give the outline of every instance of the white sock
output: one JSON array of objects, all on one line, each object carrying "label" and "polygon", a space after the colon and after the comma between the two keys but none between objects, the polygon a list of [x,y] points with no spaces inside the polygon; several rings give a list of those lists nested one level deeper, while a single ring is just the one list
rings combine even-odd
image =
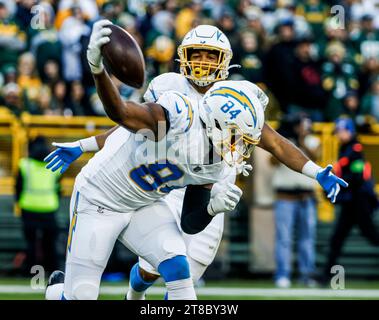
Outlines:
[{"label": "white sock", "polygon": [[172,281],[166,283],[166,287],[168,292],[168,300],[197,300],[197,299],[193,283],[192,278],[188,278],[188,279]]},{"label": "white sock", "polygon": [[145,297],[146,291],[139,292],[134,290],[129,283],[129,288],[126,297],[127,300],[145,300]]},{"label": "white sock", "polygon": [[45,299],[48,300],[61,300],[61,299],[63,292],[64,287],[64,283],[56,283],[58,284],[51,285],[47,287],[45,294]]}]

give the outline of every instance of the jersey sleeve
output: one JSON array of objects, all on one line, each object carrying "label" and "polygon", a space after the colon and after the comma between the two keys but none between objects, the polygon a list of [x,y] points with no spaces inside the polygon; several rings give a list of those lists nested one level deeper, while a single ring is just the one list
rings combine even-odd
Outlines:
[{"label": "jersey sleeve", "polygon": [[155,88],[155,79],[153,79],[150,83],[146,91],[143,96],[145,102],[153,102],[153,103],[157,101],[159,96],[157,91]]},{"label": "jersey sleeve", "polygon": [[178,75],[171,73],[166,73],[161,75],[160,75],[151,80],[147,89],[143,97],[146,103],[147,102],[157,102],[161,95],[166,92],[170,90],[177,90],[173,88],[172,83],[174,83],[178,80],[174,77]]},{"label": "jersey sleeve", "polygon": [[169,91],[162,94],[156,103],[161,105],[165,109],[169,119],[170,125],[169,131],[175,134],[184,133],[188,131],[191,127],[193,123],[193,115],[194,111],[190,100],[184,95],[178,92],[174,91]]}]

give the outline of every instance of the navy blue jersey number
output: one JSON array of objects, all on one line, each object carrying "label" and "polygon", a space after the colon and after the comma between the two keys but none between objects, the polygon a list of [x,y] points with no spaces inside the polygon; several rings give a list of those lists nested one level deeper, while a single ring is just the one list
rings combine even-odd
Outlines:
[{"label": "navy blue jersey number", "polygon": [[142,165],[134,169],[130,173],[130,177],[142,190],[147,191],[157,191],[165,193],[168,193],[176,187],[170,187],[164,184],[167,182],[180,179],[184,173],[175,165],[168,162],[162,164],[157,163],[146,165]]}]

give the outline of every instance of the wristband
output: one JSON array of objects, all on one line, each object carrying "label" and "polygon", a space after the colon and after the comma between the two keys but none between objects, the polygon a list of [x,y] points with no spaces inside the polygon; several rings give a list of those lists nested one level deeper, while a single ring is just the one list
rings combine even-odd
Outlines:
[{"label": "wristband", "polygon": [[93,64],[88,60],[88,61],[92,74],[99,74],[104,70],[104,66],[101,58],[99,65],[97,66],[96,66]]},{"label": "wristband", "polygon": [[96,138],[93,136],[88,138],[79,140],[80,147],[83,152],[94,152],[99,151],[99,147],[97,143]]},{"label": "wristband", "polygon": [[307,176],[311,178],[316,179],[317,175],[322,168],[313,162],[314,161],[309,160],[303,167],[302,169],[302,173]]},{"label": "wristband", "polygon": [[211,205],[211,202],[209,202],[207,207],[207,211],[210,216],[214,217],[216,214],[215,214]]}]

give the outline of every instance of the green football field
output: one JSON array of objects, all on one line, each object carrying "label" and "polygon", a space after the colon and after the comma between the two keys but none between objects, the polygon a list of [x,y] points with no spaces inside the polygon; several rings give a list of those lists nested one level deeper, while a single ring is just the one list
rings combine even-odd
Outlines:
[{"label": "green football field", "polygon": [[[341,300],[339,299],[379,300],[379,281],[352,281],[346,280],[344,289],[334,290],[330,288],[307,288],[294,283],[290,289],[277,289],[270,280],[229,280],[227,281],[209,281],[201,286],[196,288],[199,300],[276,300],[280,299],[301,300]],[[41,284],[40,288],[32,287],[30,281],[26,279],[16,279],[4,278],[0,280],[0,300],[40,300],[44,299],[44,290]],[[127,281],[115,283],[104,281],[101,286],[99,300],[123,300],[128,285]],[[161,282],[148,290],[147,300],[159,300],[163,299],[165,290]]]}]

